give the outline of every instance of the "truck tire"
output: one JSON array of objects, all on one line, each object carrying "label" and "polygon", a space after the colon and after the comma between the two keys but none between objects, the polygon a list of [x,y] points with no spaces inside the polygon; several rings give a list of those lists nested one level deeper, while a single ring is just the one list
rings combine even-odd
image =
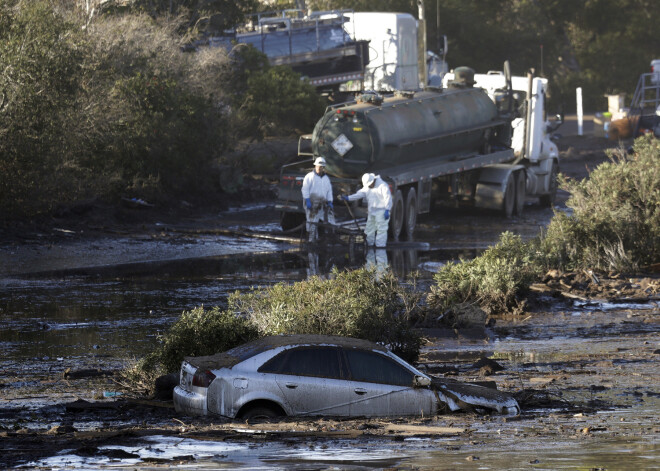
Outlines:
[{"label": "truck tire", "polygon": [[502,212],[505,218],[511,218],[513,214],[516,202],[516,197],[515,178],[512,172],[507,178],[506,187],[504,191],[504,195],[502,205]]},{"label": "truck tire", "polygon": [[515,188],[516,188],[514,213],[517,217],[522,215],[526,199],[526,175],[524,170],[521,170],[515,173]]},{"label": "truck tire", "polygon": [[559,168],[557,162],[553,161],[549,176],[549,193],[539,196],[539,201],[542,207],[550,208],[553,207],[556,199],[557,188],[558,186],[557,180],[557,176],[559,172]]},{"label": "truck tire", "polygon": [[390,212],[389,235],[393,241],[398,241],[401,233],[404,219],[404,203],[401,190],[397,190],[393,196],[392,210]]},{"label": "truck tire", "polygon": [[301,225],[305,223],[305,215],[299,213],[281,212],[280,217],[280,225],[283,231],[289,232],[301,229]]},{"label": "truck tire", "polygon": [[416,190],[414,188],[410,188],[407,193],[405,207],[403,225],[402,229],[405,240],[412,240],[414,231],[416,225],[417,211],[418,211],[417,204]]}]

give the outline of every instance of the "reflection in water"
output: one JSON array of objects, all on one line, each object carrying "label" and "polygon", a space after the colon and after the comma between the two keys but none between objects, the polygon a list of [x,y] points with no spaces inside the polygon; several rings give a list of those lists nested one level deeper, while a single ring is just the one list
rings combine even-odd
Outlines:
[{"label": "reflection in water", "polygon": [[366,258],[366,262],[365,267],[368,269],[373,269],[378,277],[382,276],[382,274],[386,272],[389,266],[388,263],[387,253],[385,249],[381,248],[376,249],[371,247],[367,251]]},{"label": "reflection in water", "polygon": [[[327,277],[335,269],[354,269],[362,267],[375,270],[379,275],[389,269],[400,278],[404,278],[413,271],[423,270],[430,273],[436,270],[424,270],[425,264],[445,264],[441,262],[428,262],[429,257],[451,257],[455,255],[451,252],[422,250],[409,248],[401,249],[366,248],[361,244],[353,244],[340,250],[335,247],[330,248],[316,247],[305,252],[300,252],[301,257],[305,257],[307,262],[306,271],[307,278],[314,276]],[[426,260],[423,264],[420,260]]]}]

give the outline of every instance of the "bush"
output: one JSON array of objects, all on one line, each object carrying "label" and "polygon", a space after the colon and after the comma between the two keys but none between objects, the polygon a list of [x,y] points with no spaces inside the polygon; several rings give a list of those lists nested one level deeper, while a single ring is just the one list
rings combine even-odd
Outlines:
[{"label": "bush", "polygon": [[534,242],[524,243],[520,237],[509,232],[501,234],[498,244],[488,249],[480,256],[468,261],[446,264],[434,277],[435,285],[431,286],[427,299],[428,307],[436,312],[444,312],[455,305],[467,303],[477,305],[489,314],[496,314],[519,311],[522,307],[520,296],[541,273],[541,267],[538,262]]},{"label": "bush", "polygon": [[231,88],[234,93],[232,103],[234,110],[234,117],[237,121],[236,132],[239,136],[252,139],[267,136],[306,132],[311,130],[324,111],[324,103],[312,85],[301,79],[300,75],[287,66],[269,66],[267,57],[251,45],[240,44],[236,46],[229,55],[233,58]]},{"label": "bush", "polygon": [[219,84],[228,73],[229,63],[223,51],[216,51],[215,55],[183,53],[180,48],[182,42],[175,32],[179,23],[176,19],[158,23],[145,15],[118,15],[101,18],[89,27],[89,51],[85,58],[86,68],[89,72],[87,92],[82,98],[86,110],[93,114],[98,140],[90,142],[87,151],[98,147],[98,155],[119,174],[122,184],[118,191],[136,196],[145,196],[134,182],[150,182],[153,187],[151,199],[166,195],[197,194],[215,189],[211,169],[214,161],[233,143],[228,127],[225,98]]},{"label": "bush", "polygon": [[228,76],[229,62],[220,50],[212,60],[207,54],[185,54],[180,50],[181,40],[176,34],[177,20],[158,23],[145,15],[97,16],[89,25],[76,15],[76,8],[42,0],[32,2],[0,0],[0,62],[6,65],[0,72],[0,150],[0,210],[3,214],[23,217],[51,211],[58,205],[96,198],[115,199],[118,195],[145,196],[143,191],[150,191],[150,199],[216,189],[211,165],[234,140],[228,129],[227,104],[218,85]]},{"label": "bush", "polygon": [[657,262],[660,258],[660,142],[652,137],[641,137],[635,141],[633,152],[629,155],[622,149],[608,151],[611,162],[603,163],[593,171],[588,179],[577,181],[561,178],[560,187],[572,193],[566,205],[573,210],[572,215],[556,214],[549,226],[541,245],[548,258],[547,263],[558,268],[571,269],[584,268],[621,271],[634,271],[642,266]]},{"label": "bush", "polygon": [[246,317],[238,316],[229,311],[222,311],[218,306],[206,311],[202,305],[190,311],[184,312],[181,316],[160,339],[160,344],[155,351],[146,356],[140,364],[139,369],[161,373],[168,373],[178,371],[185,356],[199,356],[210,355],[227,350],[241,344],[259,337],[257,330]]},{"label": "bush", "polygon": [[334,279],[324,280],[316,276],[292,285],[281,283],[271,287],[255,288],[246,293],[235,292],[230,296],[228,309],[222,311],[218,306],[206,311],[202,306],[185,312],[160,339],[160,343],[153,352],[123,370],[122,376],[133,388],[148,393],[153,387],[153,382],[157,376],[178,371],[185,356],[204,356],[224,351],[261,336],[284,334],[318,334],[346,336],[371,340],[385,345],[406,360],[413,362],[418,358],[421,341],[420,335],[410,327],[409,321],[416,310],[420,296],[413,289],[400,284],[391,271],[379,274],[365,268],[353,271],[334,272]]},{"label": "bush", "polygon": [[660,259],[660,141],[649,136],[636,139],[632,154],[628,155],[623,149],[607,151],[612,162],[602,164],[592,172],[589,179],[573,181],[561,176],[560,187],[572,193],[566,205],[573,210],[572,214],[556,213],[544,234],[533,240],[525,243],[511,233],[502,234],[499,243],[475,259],[446,265],[434,277],[435,285],[431,287],[426,300],[431,310],[443,312],[459,304],[468,303],[478,305],[490,314],[520,311],[521,307],[520,296],[532,282],[549,269],[558,268],[563,270],[592,269],[623,271],[634,271],[643,266],[655,263]]},{"label": "bush", "polygon": [[229,309],[247,316],[262,335],[293,334],[318,334],[346,336],[370,340],[386,345],[394,352],[409,361],[416,361],[422,339],[410,326],[409,321],[417,306],[414,292],[399,283],[395,276],[389,271],[377,276],[374,271],[363,268],[344,272],[334,271],[332,279],[327,280],[316,277],[290,285],[281,283],[265,288],[254,289],[247,293],[234,293],[229,300]]},{"label": "bush", "polygon": [[80,79],[84,40],[80,30],[71,19],[61,14],[48,2],[41,0],[31,2],[0,0],[0,122],[0,213],[13,215],[32,214],[50,206],[51,201],[60,199],[67,188],[77,188],[75,181],[82,173],[64,151],[73,143],[66,131],[76,124],[68,120],[75,105],[77,91],[81,86]]}]

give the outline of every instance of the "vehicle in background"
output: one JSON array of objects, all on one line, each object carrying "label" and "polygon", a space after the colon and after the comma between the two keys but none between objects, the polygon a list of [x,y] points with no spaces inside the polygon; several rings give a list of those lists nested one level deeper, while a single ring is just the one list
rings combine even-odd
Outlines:
[{"label": "vehicle in background", "polygon": [[[507,63],[503,72],[475,75],[471,68],[461,67],[446,75],[443,88],[428,88],[421,92],[405,91],[388,96],[365,94],[353,102],[330,107],[316,125],[312,135],[300,138],[311,142],[309,148],[299,144],[299,161],[284,165],[281,169],[278,200],[274,208],[280,211],[282,230],[290,230],[300,225],[305,218],[299,189],[315,155],[325,157],[335,194],[355,192],[361,185],[360,177],[367,172],[379,174],[390,184],[393,200],[389,229],[392,239],[412,238],[418,214],[429,212],[434,203],[464,204],[499,211],[506,217],[522,213],[527,197],[537,197],[543,206],[553,206],[556,194],[559,167],[557,146],[551,141],[551,134],[561,123],[561,117],[552,123],[546,116],[547,80],[539,77],[511,77]],[[353,202],[350,216],[365,217],[367,209]],[[341,206],[337,205],[335,213],[341,216]]]},{"label": "vehicle in background", "polygon": [[424,88],[425,84],[439,86],[448,69],[444,59],[447,49],[446,37],[444,37],[444,48],[436,54],[418,46],[423,43],[418,36],[426,30],[423,26],[423,17],[418,20],[408,13],[374,12],[348,12],[347,16],[355,33],[355,38],[369,41],[369,61],[365,69],[363,89],[380,92],[391,92],[397,90],[419,90]]},{"label": "vehicle in background", "polygon": [[660,83],[660,59],[656,59],[651,61],[651,67],[652,79],[651,79],[653,83]]},{"label": "vehicle in background", "polygon": [[366,65],[369,61],[369,40],[355,40],[354,35],[347,27],[346,11],[316,12],[306,16],[301,9],[252,14],[252,21],[225,32],[223,36],[215,36],[195,46],[223,47],[229,51],[238,44],[249,44],[266,55],[271,65],[287,65],[300,74],[321,92],[331,93],[339,91],[339,86],[347,82],[362,83]]},{"label": "vehicle in background", "polygon": [[444,410],[470,410],[495,412],[507,415],[517,415],[521,412],[518,403],[512,396],[492,388],[427,376],[383,347],[371,342],[352,338],[316,335],[267,336],[213,356],[185,357],[180,372],[180,383],[174,390],[174,405],[177,412],[192,415],[218,415],[246,420],[290,416],[334,416],[341,417],[428,416]]},{"label": "vehicle in background", "polygon": [[444,48],[436,53],[420,49],[419,44],[426,44],[418,38],[425,33],[422,6],[419,20],[406,13],[378,12],[355,12],[351,10],[339,10],[312,12],[308,14],[302,9],[267,12],[250,15],[252,20],[220,35],[196,42],[192,50],[203,46],[222,47],[229,51],[238,44],[250,44],[267,56],[271,65],[288,65],[318,90],[320,94],[332,96],[333,101],[338,102],[364,90],[387,91],[404,89],[417,90],[424,87],[425,83],[439,83],[448,69],[444,59],[447,43],[444,37]]}]

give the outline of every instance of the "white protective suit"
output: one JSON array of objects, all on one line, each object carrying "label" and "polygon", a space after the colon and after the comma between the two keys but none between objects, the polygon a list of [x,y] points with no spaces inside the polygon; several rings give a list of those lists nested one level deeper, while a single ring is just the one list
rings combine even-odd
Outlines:
[{"label": "white protective suit", "polygon": [[352,195],[348,196],[348,201],[354,201],[362,198],[366,198],[368,206],[368,213],[367,222],[365,228],[366,241],[367,245],[382,248],[386,247],[389,218],[385,218],[385,211],[390,211],[392,207],[392,197],[389,185],[378,176],[374,176],[375,180],[373,188],[365,186]]},{"label": "white protective suit", "polygon": [[[320,176],[315,169],[306,175],[303,180],[302,190],[303,206],[306,212],[306,218],[307,222],[306,226],[309,236],[309,241],[315,241],[318,237],[318,222],[324,220],[331,224],[335,224],[335,220],[332,202],[332,188],[330,180],[327,174]],[[309,197],[313,208],[307,208],[306,201]]]}]

